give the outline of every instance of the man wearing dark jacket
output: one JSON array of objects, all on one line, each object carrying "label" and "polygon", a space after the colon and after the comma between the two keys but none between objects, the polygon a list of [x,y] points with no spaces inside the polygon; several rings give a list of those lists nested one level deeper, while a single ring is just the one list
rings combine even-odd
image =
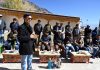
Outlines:
[{"label": "man wearing dark jacket", "polygon": [[51,38],[48,32],[46,32],[42,35],[41,39],[42,45],[41,50],[45,50],[50,51],[51,48],[50,45]]},{"label": "man wearing dark jacket", "polygon": [[65,42],[68,41],[72,42],[71,41],[72,35],[72,30],[70,24],[70,22],[67,23],[69,24],[65,26]]},{"label": "man wearing dark jacket", "polygon": [[73,39],[76,40],[79,38],[80,34],[79,24],[75,24],[77,25],[73,28],[73,33],[72,31],[73,35]]},{"label": "man wearing dark jacket", "polygon": [[37,43],[39,43],[40,40],[40,36],[43,29],[42,25],[40,24],[41,22],[41,20],[37,20],[39,21],[34,25],[34,30],[36,35],[37,33],[38,37],[39,35]]},{"label": "man wearing dark jacket", "polygon": [[32,45],[33,47],[33,38],[36,38],[36,36],[32,34],[32,27],[30,26],[30,22],[32,19],[31,15],[30,14],[26,14],[22,17],[24,18],[24,23],[19,27],[18,32],[18,39],[20,43],[19,50],[19,52],[21,56],[21,66],[22,70],[32,70],[32,59],[33,49]]},{"label": "man wearing dark jacket", "polygon": [[91,30],[89,25],[87,25],[86,29],[85,27],[84,36],[85,36],[84,39],[84,44],[87,45],[89,43],[91,43],[91,38],[92,30]]},{"label": "man wearing dark jacket", "polygon": [[43,30],[43,34],[48,33],[50,34],[48,35],[51,35],[52,29],[50,24],[49,21],[48,21],[46,25],[45,25]]},{"label": "man wearing dark jacket", "polygon": [[15,31],[17,31],[18,30],[19,24],[16,18],[13,18],[13,22],[10,23],[10,28],[12,32]]}]

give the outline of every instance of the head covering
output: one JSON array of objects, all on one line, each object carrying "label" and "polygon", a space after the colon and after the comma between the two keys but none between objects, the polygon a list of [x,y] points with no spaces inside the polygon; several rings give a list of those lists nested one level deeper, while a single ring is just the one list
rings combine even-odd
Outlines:
[{"label": "head covering", "polygon": [[0,18],[1,17],[4,15],[0,14]]},{"label": "head covering", "polygon": [[90,27],[88,24],[87,27]]},{"label": "head covering", "polygon": [[24,14],[23,18],[27,18],[25,17],[30,16],[32,15],[29,13],[25,13],[27,14]]},{"label": "head covering", "polygon": [[18,19],[14,18],[12,19],[16,21]]}]

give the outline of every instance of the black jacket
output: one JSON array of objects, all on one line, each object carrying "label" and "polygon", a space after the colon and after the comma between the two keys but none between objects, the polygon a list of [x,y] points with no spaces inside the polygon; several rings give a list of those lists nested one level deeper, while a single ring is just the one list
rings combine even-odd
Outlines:
[{"label": "black jacket", "polygon": [[46,32],[51,33],[52,29],[50,24],[46,24],[44,27],[43,32],[44,34]]},{"label": "black jacket", "polygon": [[23,23],[18,29],[18,39],[20,43],[19,50],[20,55],[29,55],[33,54],[33,41],[30,37],[30,36],[32,33],[32,27],[27,25],[25,24],[27,23]]},{"label": "black jacket", "polygon": [[37,23],[34,25],[34,28],[35,34],[40,34],[42,32],[43,28],[41,24]]},{"label": "black jacket", "polygon": [[89,28],[85,28],[85,36],[87,37],[91,35],[92,30]]},{"label": "black jacket", "polygon": [[63,35],[64,34],[58,33],[54,38],[54,42],[55,44],[59,43],[63,43],[64,40]]},{"label": "black jacket", "polygon": [[18,22],[14,23],[15,22],[11,22],[10,25],[11,30],[18,30],[19,24]]}]

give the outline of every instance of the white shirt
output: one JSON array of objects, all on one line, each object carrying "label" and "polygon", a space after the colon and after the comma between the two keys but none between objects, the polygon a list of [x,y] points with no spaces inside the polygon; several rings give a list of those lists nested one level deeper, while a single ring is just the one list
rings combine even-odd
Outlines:
[{"label": "white shirt", "polygon": [[72,44],[68,43],[70,44],[66,44],[66,46],[72,46]]},{"label": "white shirt", "polygon": [[2,21],[0,18],[0,26],[2,22]]}]

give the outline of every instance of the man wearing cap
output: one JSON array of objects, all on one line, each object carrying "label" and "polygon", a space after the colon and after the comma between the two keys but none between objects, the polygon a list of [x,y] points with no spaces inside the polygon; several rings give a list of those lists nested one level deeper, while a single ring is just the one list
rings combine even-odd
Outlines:
[{"label": "man wearing cap", "polygon": [[0,14],[0,43],[3,43],[3,40],[4,36],[3,38],[4,31],[6,28],[6,24],[4,20],[2,18],[2,14]]}]

